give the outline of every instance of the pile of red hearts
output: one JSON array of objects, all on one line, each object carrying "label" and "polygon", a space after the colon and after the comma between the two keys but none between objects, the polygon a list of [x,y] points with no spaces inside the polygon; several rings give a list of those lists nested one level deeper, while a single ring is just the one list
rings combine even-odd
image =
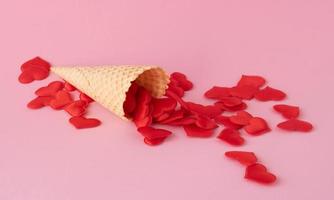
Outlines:
[{"label": "pile of red hearts", "polygon": [[73,97],[76,90],[73,86],[66,82],[54,81],[44,87],[42,87],[35,91],[35,94],[38,96],[27,104],[28,108],[34,109],[38,109],[43,107],[48,106],[55,110],[63,110],[67,112],[71,117],[69,120],[69,122],[79,129],[86,128],[90,128],[98,126],[101,122],[97,119],[93,118],[88,118],[84,117],[88,106],[93,100],[89,97],[83,93],[79,93],[79,99],[74,101]]},{"label": "pile of red hearts", "polygon": [[[216,128],[223,127],[217,137],[220,140],[234,146],[240,146],[244,144],[245,140],[242,136],[242,130],[248,134],[255,136],[262,135],[272,130],[264,118],[253,115],[245,111],[247,108],[247,101],[254,99],[261,101],[280,101],[286,99],[286,94],[282,91],[268,86],[264,87],[266,83],[265,78],[258,76],[251,76],[243,75],[235,87],[225,87],[215,86],[205,92],[204,96],[209,99],[216,100],[212,105],[204,105],[182,100],[185,93],[193,88],[193,83],[187,79],[185,75],[179,72],[175,72],[170,75],[170,81],[165,96],[161,98],[153,98],[146,89],[133,82],[126,95],[126,99],[123,105],[125,116],[132,120],[135,124],[139,133],[144,137],[144,142],[148,145],[154,146],[163,143],[166,139],[172,135],[171,131],[153,127],[159,125],[179,126],[183,128],[187,136],[205,138],[213,136]],[[67,82],[55,81],[46,86],[41,88],[35,92],[37,97],[28,104],[29,108],[35,109],[48,106],[56,110],[64,110],[72,116],[69,121],[77,128],[90,128],[100,125],[100,120],[92,118],[89,119],[84,117],[87,107],[92,100],[85,93],[80,93],[79,100],[73,100],[71,93],[77,90]],[[255,154],[251,152],[226,152],[226,156],[237,160],[241,163],[246,166],[245,178],[263,183],[273,183],[276,179],[275,175],[268,172],[265,166],[257,162]],[[300,111],[299,107],[283,104],[273,105],[274,110],[281,114],[287,120],[278,124],[278,128],[288,131],[308,132],[312,130],[312,125],[308,122],[298,119]],[[26,83],[46,78],[49,71],[50,65],[45,61],[39,58],[36,58],[25,63],[21,66],[22,73],[19,78],[19,82]],[[222,113],[232,113],[228,115]]]}]

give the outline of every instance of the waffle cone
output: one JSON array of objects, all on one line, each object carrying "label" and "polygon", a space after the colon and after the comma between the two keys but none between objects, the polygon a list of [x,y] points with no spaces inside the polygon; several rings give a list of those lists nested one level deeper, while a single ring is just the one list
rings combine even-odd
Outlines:
[{"label": "waffle cone", "polygon": [[123,104],[126,98],[126,93],[131,85],[131,81],[136,81],[138,85],[142,86],[151,92],[152,96],[156,97],[160,97],[165,94],[165,91],[169,82],[169,77],[162,68],[154,66],[98,66],[96,67],[51,67],[51,71],[53,72],[74,86],[79,90],[87,95],[102,105],[121,118],[126,119],[124,115]]}]

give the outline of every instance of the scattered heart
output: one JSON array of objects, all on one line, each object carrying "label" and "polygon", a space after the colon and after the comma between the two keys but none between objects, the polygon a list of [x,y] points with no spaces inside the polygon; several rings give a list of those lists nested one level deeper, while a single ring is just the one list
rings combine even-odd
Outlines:
[{"label": "scattered heart", "polygon": [[99,126],[101,124],[100,120],[93,118],[86,118],[82,116],[77,116],[69,119],[69,122],[78,129],[91,128]]},{"label": "scattered heart", "polygon": [[254,117],[249,120],[249,124],[246,126],[244,128],[246,132],[252,135],[260,135],[265,133],[269,131],[270,131],[270,129],[267,124],[265,120],[262,118],[258,117]]},{"label": "scattered heart", "polygon": [[306,121],[304,121],[297,119],[290,119],[286,121],[278,124],[277,127],[278,127],[284,130],[291,131],[308,132],[312,130],[313,129],[313,125],[310,123]]},{"label": "scattered heart", "polygon": [[268,86],[267,87],[255,94],[255,98],[260,101],[280,101],[284,99],[285,99],[286,95],[285,93],[279,90],[272,88]]},{"label": "scattered heart", "polygon": [[226,128],[221,131],[217,138],[226,142],[232,145],[236,146],[240,146],[244,144],[244,138],[241,137],[239,131],[231,128]]},{"label": "scattered heart", "polygon": [[42,87],[35,91],[35,94],[38,96],[54,96],[56,95],[58,91],[62,90],[64,86],[64,83],[60,81],[54,81],[52,82],[46,86],[44,87]]},{"label": "scattered heart", "polygon": [[282,104],[277,104],[279,105],[274,105],[273,108],[278,112],[282,114],[282,116],[288,119],[290,119],[297,118],[299,115],[299,107],[295,106],[288,105]]},{"label": "scattered heart", "polygon": [[264,165],[257,163],[247,166],[244,178],[251,180],[261,183],[267,184],[274,183],[276,180],[276,176],[268,171],[266,167]]},{"label": "scattered heart", "polygon": [[236,160],[242,164],[247,166],[253,164],[257,162],[257,158],[256,156],[253,152],[237,151],[227,151],[229,152],[225,152],[225,156],[234,160]]}]

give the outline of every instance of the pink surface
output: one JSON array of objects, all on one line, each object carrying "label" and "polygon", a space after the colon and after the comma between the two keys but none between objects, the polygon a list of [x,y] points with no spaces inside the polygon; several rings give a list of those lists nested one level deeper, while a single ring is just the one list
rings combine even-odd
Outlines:
[{"label": "pink surface", "polygon": [[[194,200],[213,199],[334,199],[334,169],[332,116],[334,97],[333,93],[334,41],[333,36],[334,4],[332,0],[297,0],[213,1],[185,0],[165,1],[161,0],[83,1],[66,0],[52,1],[22,1],[14,0],[1,3],[0,14],[1,91],[0,162],[0,200],[42,200],[141,199],[190,199]],[[174,129],[175,135],[159,147],[145,146],[132,124],[120,120],[100,106],[95,104],[90,110],[89,116],[96,116],[104,122],[99,128],[77,131],[67,123],[67,113],[44,109],[36,111],[29,110],[24,106],[33,96],[33,91],[52,79],[21,86],[17,80],[20,64],[37,55],[41,56],[56,65],[84,64],[88,65],[109,64],[159,64],[169,71],[184,71],[195,84],[195,89],[185,96],[189,100],[208,102],[201,97],[204,91],[214,85],[233,85],[242,74],[258,74],[266,77],[270,85],[285,90],[289,96],[285,103],[298,104],[302,109],[302,117],[314,123],[316,130],[309,134],[289,133],[278,130],[274,125],[283,119],[271,109],[273,102],[266,103],[250,102],[250,112],[268,119],[273,131],[260,137],[245,136],[248,144],[240,148],[234,148],[215,139],[201,139],[187,138],[181,129]],[[253,150],[270,169],[279,176],[278,184],[267,187],[243,179],[243,167],[223,157],[225,150]]]}]

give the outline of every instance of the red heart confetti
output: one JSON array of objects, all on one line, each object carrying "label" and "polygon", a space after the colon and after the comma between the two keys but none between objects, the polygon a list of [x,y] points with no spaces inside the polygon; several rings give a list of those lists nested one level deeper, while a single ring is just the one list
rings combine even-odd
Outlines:
[{"label": "red heart confetti", "polygon": [[42,80],[48,77],[49,73],[49,71],[46,71],[42,69],[36,68],[32,68],[27,70],[26,70],[21,73],[18,79],[21,83],[25,84],[33,82],[35,80]]},{"label": "red heart confetti", "polygon": [[50,105],[50,101],[54,98],[52,97],[36,97],[36,98],[30,101],[27,105],[28,108],[33,109],[37,109],[41,108],[45,106],[49,106]]},{"label": "red heart confetti", "polygon": [[175,126],[181,126],[194,124],[196,121],[197,120],[193,117],[187,117],[180,119],[167,123],[168,125]]},{"label": "red heart confetti", "polygon": [[213,105],[208,105],[206,106],[199,104],[191,102],[187,102],[187,103],[189,110],[190,110],[200,115],[203,115],[208,117],[213,118],[219,115],[223,112],[220,108],[219,106]]},{"label": "red heart confetti", "polygon": [[235,124],[242,125],[248,125],[251,118],[252,120],[253,116],[247,112],[245,111],[239,111],[235,113],[237,114],[235,115],[230,117],[230,121]]},{"label": "red heart confetti", "polygon": [[81,92],[79,96],[80,100],[87,102],[85,103],[90,103],[94,101],[93,99],[84,93]]},{"label": "red heart confetti", "polygon": [[86,101],[78,100],[76,101],[75,101],[66,106],[64,110],[70,114],[72,116],[80,116],[84,114],[86,110],[87,104],[87,102]]},{"label": "red heart confetti", "polygon": [[177,84],[177,86],[181,87],[184,91],[187,91],[192,89],[193,87],[193,83],[188,80],[186,76],[182,73],[178,72],[175,72],[170,75],[171,79],[172,79],[176,80]]},{"label": "red heart confetti", "polygon": [[240,146],[244,144],[244,138],[241,137],[239,131],[231,128],[226,128],[221,131],[217,138],[226,142],[232,145],[236,146]]},{"label": "red heart confetti", "polygon": [[64,85],[64,89],[69,92],[74,91],[77,89],[72,85],[69,83],[65,81]]},{"label": "red heart confetti", "polygon": [[170,84],[169,82],[167,91],[170,91],[176,94],[177,96],[182,97],[184,96],[184,89],[179,86],[179,84],[176,79],[170,79]]},{"label": "red heart confetti", "polygon": [[164,129],[159,129],[151,127],[141,127],[137,129],[139,133],[141,133],[144,137],[149,139],[151,140],[165,138],[171,135],[173,133],[169,131]]},{"label": "red heart confetti", "polygon": [[216,122],[220,124],[222,124],[227,128],[231,128],[237,130],[242,128],[244,126],[237,124],[233,123],[230,119],[230,117],[221,115],[219,117],[218,115],[215,119]]},{"label": "red heart confetti", "polygon": [[187,135],[187,136],[194,137],[211,137],[213,134],[213,129],[205,129],[198,127],[195,125],[187,125],[183,126],[184,129]]},{"label": "red heart confetti", "polygon": [[184,116],[184,111],[182,110],[177,110],[172,113],[167,115],[169,116],[163,120],[160,121],[161,124],[171,124],[169,123],[174,122],[178,120],[183,118]]},{"label": "red heart confetti", "polygon": [[253,164],[257,162],[257,158],[256,156],[253,152],[237,151],[227,151],[229,152],[225,152],[225,156],[234,160],[236,160],[242,164],[247,166]]},{"label": "red heart confetti", "polygon": [[215,121],[214,120],[209,118],[209,117],[201,115],[196,115],[196,121],[195,123],[197,127],[205,129],[214,129],[218,127]]},{"label": "red heart confetti", "polygon": [[252,135],[260,135],[265,133],[269,131],[270,131],[270,129],[267,124],[265,120],[262,118],[258,117],[254,117],[249,120],[249,125],[245,126],[244,128],[246,132]]},{"label": "red heart confetti", "polygon": [[255,98],[260,101],[279,101],[285,99],[286,95],[284,92],[267,86],[267,87],[255,94]]},{"label": "red heart confetti", "polygon": [[153,120],[152,117],[153,116],[144,116],[143,118],[137,119],[133,119],[134,122],[137,127],[144,127],[149,126],[151,125]]},{"label": "red heart confetti", "polygon": [[93,118],[86,118],[82,116],[77,116],[69,119],[69,122],[73,125],[78,129],[91,128],[99,126],[101,124],[100,120]]},{"label": "red heart confetti", "polygon": [[155,146],[160,144],[164,142],[163,141],[167,138],[162,138],[154,139],[144,138],[144,143],[151,146]]},{"label": "red heart confetti", "polygon": [[249,75],[242,75],[242,76],[237,85],[240,86],[252,86],[256,88],[259,88],[263,86],[266,82],[266,81],[263,77],[259,76]]},{"label": "red heart confetti", "polygon": [[278,127],[284,130],[291,131],[308,132],[312,130],[313,129],[313,125],[310,123],[306,121],[304,121],[297,119],[290,119],[286,121],[278,124],[277,127]]},{"label": "red heart confetti", "polygon": [[[267,82],[262,76],[247,75],[243,75],[235,87],[227,87],[215,86],[204,93],[205,98],[220,100],[211,105],[204,105],[192,102],[185,102],[183,98],[185,91],[190,91],[193,87],[193,83],[187,79],[186,75],[179,72],[173,72],[170,77],[170,82],[164,98],[153,98],[149,91],[133,82],[126,94],[126,98],[123,105],[125,116],[133,121],[137,127],[139,132],[144,136],[144,142],[148,145],[154,146],[163,143],[165,139],[172,134],[169,130],[155,128],[151,127],[152,124],[176,126],[182,126],[188,137],[211,137],[219,123],[225,127],[216,138],[235,146],[243,145],[245,141],[238,130],[243,127],[246,132],[252,135],[259,135],[270,131],[268,124],[263,118],[255,117],[245,111],[248,105],[242,101],[254,98],[260,101],[277,101],[282,100],[287,96],[284,92],[267,86],[261,90],[259,89]],[[47,86],[39,89],[35,92],[38,96],[27,104],[28,108],[35,109],[41,108],[45,106],[50,106],[55,109],[63,109],[71,115],[69,122],[78,129],[98,127],[101,123],[100,120],[93,118],[87,118],[83,116],[89,103],[93,101],[90,97],[83,93],[79,95],[80,100],[73,101],[70,92],[75,91],[76,88],[68,82],[54,81]],[[224,154],[228,157],[238,161],[242,164],[247,166],[245,174],[245,178],[262,183],[272,183],[276,181],[276,176],[269,172],[264,165],[257,163],[257,159],[254,153],[250,152],[236,151],[229,151]],[[284,104],[279,104],[272,107],[288,120],[277,125],[279,128],[290,131],[298,131],[307,132],[313,129],[313,125],[308,122],[296,119],[299,115],[299,108],[296,106],[292,106]],[[44,79],[49,75],[50,67],[49,63],[38,57],[28,61],[21,66],[22,73],[19,77],[20,83],[29,83],[35,80],[40,80]],[[225,116],[221,115],[224,111],[237,112],[231,116]]]},{"label": "red heart confetti", "polygon": [[204,96],[210,99],[217,99],[219,100],[223,98],[231,96],[230,95],[230,88],[224,87],[215,86],[213,87],[207,91],[205,92]]},{"label": "red heart confetti", "polygon": [[251,100],[254,96],[257,92],[258,94],[258,88],[251,85],[239,85],[241,86],[232,87],[230,90],[231,97],[232,96],[237,97],[242,99]]},{"label": "red heart confetti", "polygon": [[180,106],[186,110],[189,110],[189,106],[188,105],[185,101],[172,91],[170,90],[166,90],[166,94],[165,94],[166,96],[171,98],[177,101],[180,105]]},{"label": "red heart confetti", "polygon": [[225,104],[219,101],[214,104],[214,105],[218,107],[222,110],[234,112],[236,111],[245,110],[247,108],[247,104],[243,103],[242,103],[239,105],[231,107],[226,106]]},{"label": "red heart confetti", "polygon": [[64,83],[60,81],[54,81],[52,82],[45,87],[42,87],[35,91],[35,94],[38,96],[54,96],[56,95],[58,91],[62,90],[64,86]]},{"label": "red heart confetti", "polygon": [[229,107],[234,107],[239,105],[243,103],[241,99],[236,97],[224,97],[220,99],[221,100],[217,102],[221,102],[224,106]]},{"label": "red heart confetti", "polygon": [[151,119],[155,122],[164,123],[162,122],[169,118],[171,114],[169,113],[164,113],[154,119],[153,118]]},{"label": "red heart confetti", "polygon": [[138,86],[135,82],[133,82],[130,87],[126,94],[126,98],[123,104],[123,109],[126,117],[131,117],[136,108],[136,95],[139,87]]},{"label": "red heart confetti", "polygon": [[33,68],[37,68],[47,71],[49,71],[51,66],[48,62],[39,57],[36,57],[34,58],[30,60],[29,60],[21,65],[21,71],[25,71]]},{"label": "red heart confetti", "polygon": [[152,103],[153,107],[152,116],[154,118],[156,118],[165,113],[169,113],[174,110],[177,104],[177,103],[174,99],[168,98],[162,98],[158,99],[152,99]]},{"label": "red heart confetti", "polygon": [[276,176],[268,171],[266,167],[264,165],[257,163],[247,166],[244,178],[248,179],[261,183],[269,184],[275,182],[276,180]]},{"label": "red heart confetti", "polygon": [[38,57],[35,58],[30,60],[26,62],[21,65],[21,69],[22,73],[20,75],[18,79],[19,81],[20,82],[24,84],[30,83],[35,80],[42,80],[48,77],[49,74],[50,64],[44,60]]},{"label": "red heart confetti", "polygon": [[278,112],[282,114],[282,116],[288,119],[290,119],[297,118],[299,115],[299,107],[295,106],[288,105],[284,104],[277,104],[279,105],[274,105],[273,108]]},{"label": "red heart confetti", "polygon": [[[134,114],[133,120],[136,124],[138,128],[138,125],[148,124],[145,122],[149,122],[152,121],[151,117],[152,116],[148,117],[151,111],[149,103],[150,103],[152,98],[149,92],[143,88],[140,87],[138,90],[137,103],[134,113]],[[144,119],[144,123],[140,121]]]},{"label": "red heart confetti", "polygon": [[61,109],[72,102],[73,101],[71,96],[68,92],[61,90],[63,91],[58,91],[55,97],[55,98],[50,101],[50,106],[54,109],[59,110],[57,109]]}]

